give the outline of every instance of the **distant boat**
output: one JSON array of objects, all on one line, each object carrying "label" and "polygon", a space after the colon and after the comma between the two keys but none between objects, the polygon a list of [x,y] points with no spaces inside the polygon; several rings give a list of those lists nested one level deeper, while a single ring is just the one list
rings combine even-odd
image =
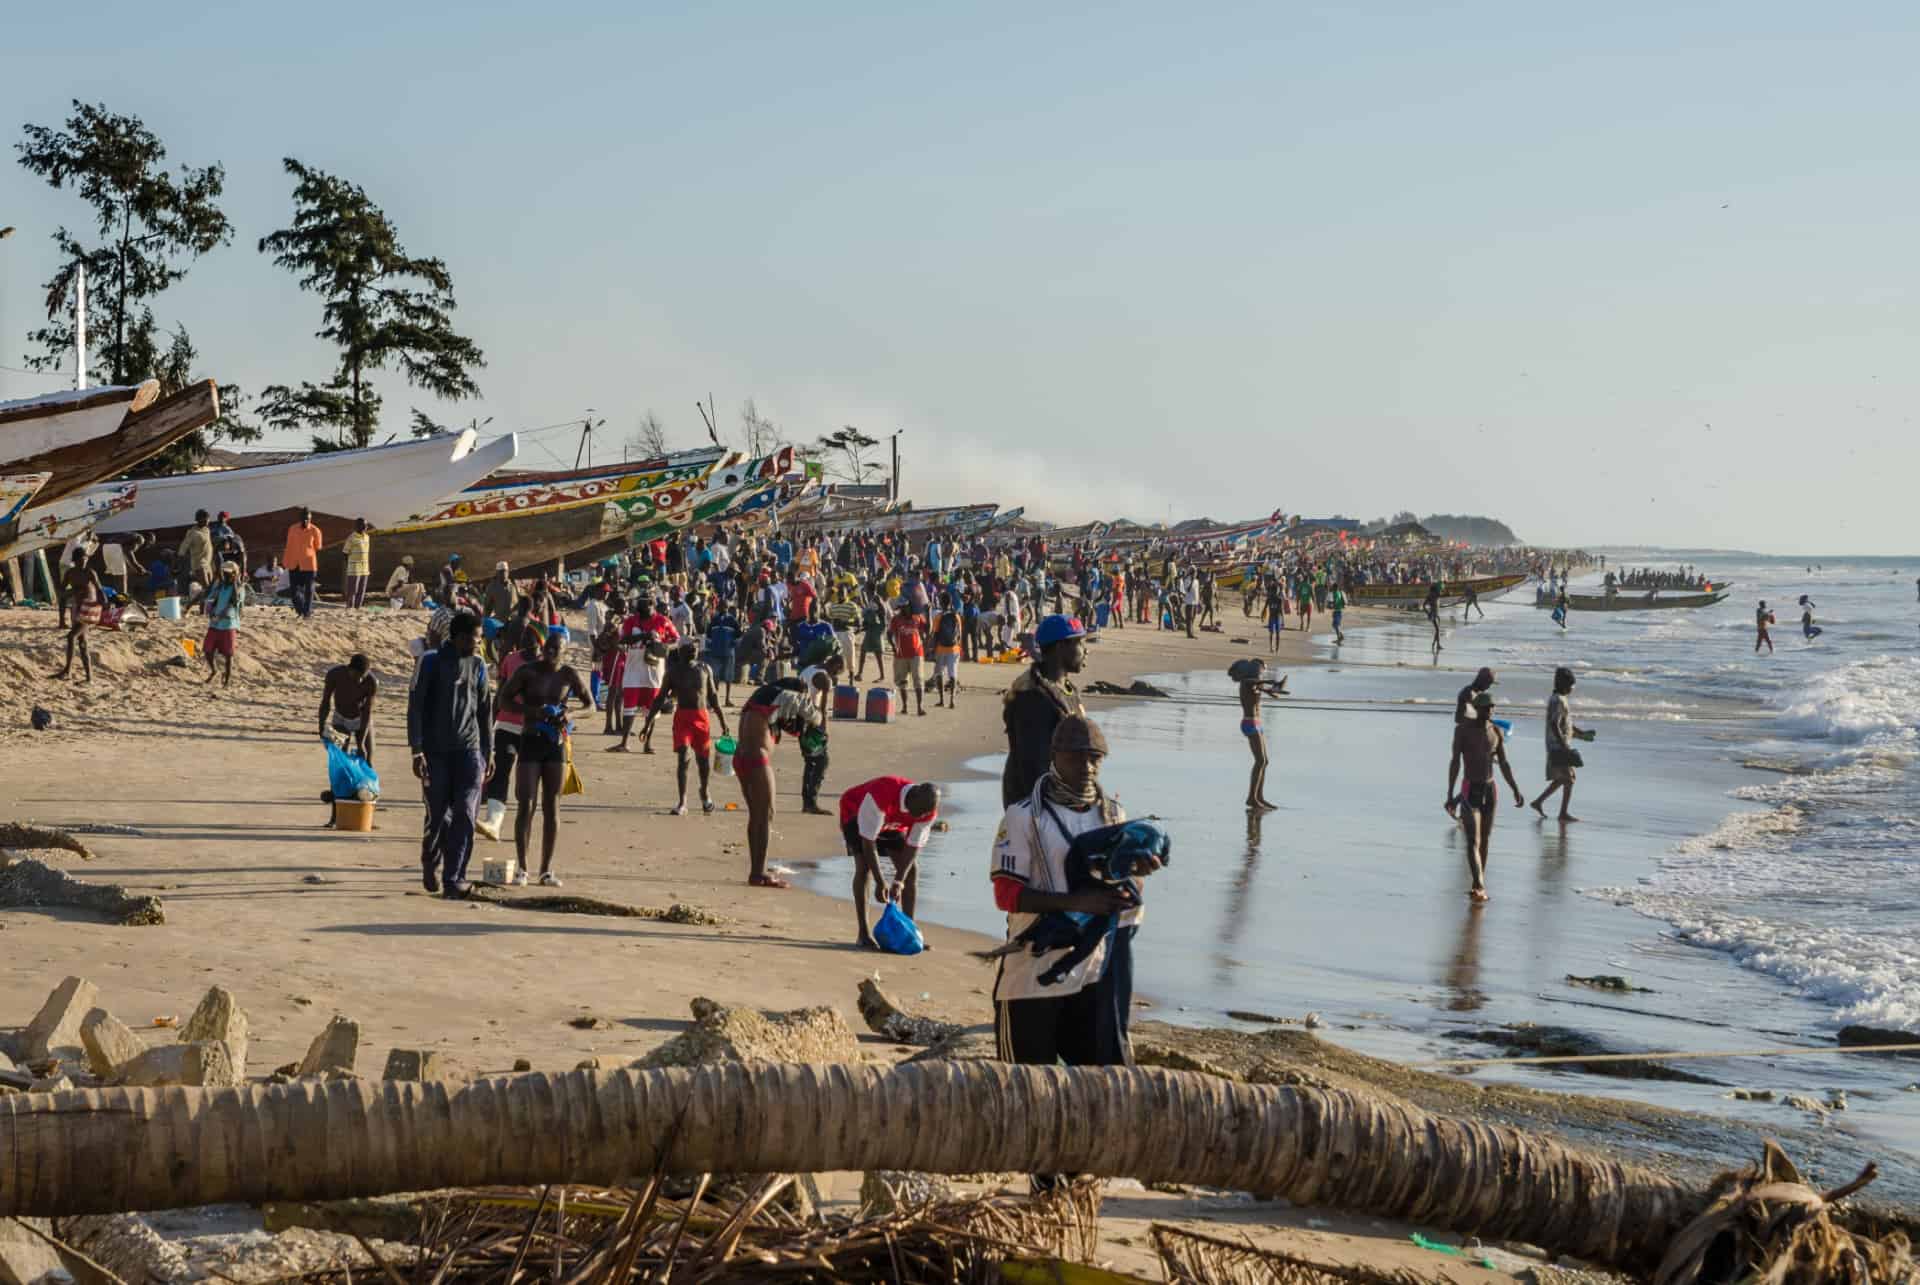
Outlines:
[{"label": "distant boat", "polygon": [[128,415],[144,409],[159,399],[159,383],[153,379],[138,384],[65,391],[24,399],[0,402],[0,467],[9,467],[10,472],[37,471],[18,467],[32,458],[86,443],[113,433]]},{"label": "distant boat", "polygon": [[103,535],[148,530],[165,546],[175,542],[194,521],[195,510],[228,511],[232,525],[259,564],[283,549],[287,530],[304,507],[310,509],[329,546],[339,543],[351,531],[354,518],[364,517],[374,527],[394,525],[433,508],[440,499],[510,463],[517,453],[517,439],[511,433],[476,449],[477,435],[470,430],[355,450],[316,453],[291,462],[233,468],[142,480],[138,501],[130,512],[116,514],[99,526]]},{"label": "distant boat", "polygon": [[[1725,599],[1730,585],[1723,585],[1713,590],[1705,592],[1678,592],[1670,591],[1620,592],[1610,595],[1569,594],[1567,599],[1569,610],[1581,612],[1632,611],[1699,608],[1712,606]],[[1534,603],[1537,608],[1552,609],[1556,604],[1558,596],[1548,595]]]},{"label": "distant boat", "polygon": [[[1432,582],[1424,581],[1404,584],[1360,584],[1345,589],[1348,599],[1353,606],[1417,606],[1424,602]],[[1511,573],[1505,575],[1441,581],[1441,606],[1452,606],[1464,600],[1469,590],[1482,597],[1503,593],[1522,583],[1528,577],[1523,573]]]},{"label": "distant boat", "polygon": [[25,510],[15,521],[0,526],[0,562],[64,545],[70,540],[84,537],[95,531],[100,523],[129,511],[134,506],[140,483],[122,483],[94,488]]},{"label": "distant boat", "polygon": [[33,501],[34,508],[127,472],[198,428],[219,418],[218,388],[208,380],[159,399],[157,382],[149,381],[143,385],[87,392],[115,394],[111,400],[97,404],[88,399],[56,403],[44,398],[31,403],[44,409],[51,405],[56,412],[0,424],[0,448],[15,453],[33,441],[48,447],[5,462],[9,473],[46,471],[52,475]]}]

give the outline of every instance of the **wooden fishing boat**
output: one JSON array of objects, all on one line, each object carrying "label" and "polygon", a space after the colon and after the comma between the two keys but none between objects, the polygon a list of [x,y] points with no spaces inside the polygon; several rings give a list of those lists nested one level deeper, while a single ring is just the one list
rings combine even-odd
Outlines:
[{"label": "wooden fishing boat", "polygon": [[[1348,587],[1346,591],[1350,603],[1355,606],[1417,606],[1425,602],[1432,581],[1403,584],[1365,584]],[[1446,607],[1464,601],[1469,590],[1484,598],[1505,592],[1521,584],[1529,577],[1524,573],[1512,573],[1503,575],[1441,581],[1441,604]]]},{"label": "wooden fishing boat", "polygon": [[154,456],[187,435],[216,421],[220,413],[217,385],[209,379],[188,386],[127,416],[113,433],[39,457],[39,466],[53,471],[53,476],[30,507],[37,507],[120,476]]},{"label": "wooden fishing boat", "polygon": [[52,475],[46,472],[0,475],[0,530],[17,519]]},{"label": "wooden fishing boat", "polygon": [[159,399],[159,383],[153,379],[135,385],[109,386],[59,392],[31,398],[0,402],[0,466],[7,466],[12,473],[36,471],[25,464],[31,459],[98,440],[115,432],[129,415],[145,409]]},{"label": "wooden fishing boat", "polygon": [[353,519],[363,517],[376,528],[402,522],[433,506],[442,498],[510,463],[517,453],[517,439],[510,434],[479,447],[476,433],[470,430],[355,450],[315,453],[296,460],[143,480],[136,506],[101,523],[103,535],[139,530],[151,532],[161,545],[175,543],[194,521],[195,511],[228,512],[230,524],[248,546],[249,556],[259,565],[283,549],[287,531],[304,507],[311,510],[328,546],[337,545],[351,531]]},{"label": "wooden fishing boat", "polygon": [[99,487],[27,509],[14,521],[0,525],[0,562],[65,545],[70,540],[85,537],[94,532],[102,522],[132,510],[140,483],[121,483]]},{"label": "wooden fishing boat", "polygon": [[[1709,592],[1689,593],[1670,591],[1620,592],[1610,595],[1569,594],[1567,598],[1569,610],[1581,612],[1634,611],[1673,609],[1692,609],[1714,606],[1728,596],[1727,586]],[[1556,604],[1556,597],[1550,596],[1535,602],[1536,607],[1551,610]]]},{"label": "wooden fishing boat", "polygon": [[793,447],[783,447],[777,453],[749,460],[735,454],[711,472],[690,505],[671,516],[661,516],[626,531],[628,547],[636,547],[690,526],[729,525],[748,519],[774,505],[778,497],[778,484],[792,465]]}]

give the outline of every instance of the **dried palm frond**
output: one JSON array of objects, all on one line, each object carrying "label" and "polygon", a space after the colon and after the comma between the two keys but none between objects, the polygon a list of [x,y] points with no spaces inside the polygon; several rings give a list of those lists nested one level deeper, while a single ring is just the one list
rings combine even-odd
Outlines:
[{"label": "dried palm frond", "polygon": [[1757,1285],[1915,1285],[1920,1275],[1907,1238],[1898,1231],[1876,1238],[1848,1229],[1836,1214],[1836,1203],[1874,1180],[1878,1169],[1870,1163],[1854,1181],[1822,1195],[1804,1183],[1794,1165],[1776,1144],[1767,1142],[1760,1165],[1720,1176],[1709,1190],[1709,1207],[1672,1242],[1654,1277],[1654,1285],[1716,1285],[1720,1282],[1753,1282]]},{"label": "dried palm frond", "polygon": [[1185,1229],[1155,1223],[1150,1232],[1169,1285],[1431,1285],[1452,1279],[1442,1274],[1431,1278],[1405,1269],[1387,1272],[1357,1265],[1327,1263]]}]

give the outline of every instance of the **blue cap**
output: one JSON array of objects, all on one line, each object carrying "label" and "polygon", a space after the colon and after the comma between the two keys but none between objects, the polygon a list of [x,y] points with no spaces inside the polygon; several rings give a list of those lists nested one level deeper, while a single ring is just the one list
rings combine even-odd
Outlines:
[{"label": "blue cap", "polygon": [[1035,633],[1036,646],[1045,647],[1070,638],[1083,637],[1087,631],[1078,617],[1056,614],[1045,617],[1039,624]]}]

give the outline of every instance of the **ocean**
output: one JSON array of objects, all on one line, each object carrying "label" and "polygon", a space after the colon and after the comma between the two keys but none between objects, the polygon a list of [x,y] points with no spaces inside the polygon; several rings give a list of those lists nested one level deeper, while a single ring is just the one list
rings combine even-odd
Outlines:
[{"label": "ocean", "polygon": [[[1412,1062],[1500,1054],[1473,1034],[1524,1022],[1569,1027],[1619,1049],[1711,1052],[1828,1046],[1849,1023],[1920,1032],[1920,604],[1915,601],[1920,560],[1611,551],[1609,566],[1693,564],[1732,594],[1711,609],[1574,614],[1563,634],[1525,588],[1485,604],[1486,619],[1449,622],[1436,658],[1423,619],[1354,631],[1267,708],[1274,813],[1251,819],[1242,806],[1249,762],[1232,685],[1221,671],[1150,675],[1173,699],[1116,704],[1097,713],[1113,747],[1102,778],[1133,815],[1159,815],[1175,838],[1175,862],[1153,879],[1136,953],[1136,985],[1167,1021],[1233,1025],[1229,1012],[1322,1018],[1325,1035],[1360,1050]],[[1556,664],[1575,670],[1574,721],[1595,730],[1573,803],[1581,822],[1564,828],[1503,803],[1491,846],[1489,906],[1470,910],[1461,838],[1442,811],[1454,694],[1481,664],[1498,671],[1496,716],[1513,720],[1513,767],[1529,799],[1544,786],[1541,716]],[[1850,1099],[1845,1128],[1920,1157],[1920,1060],[1831,1056],[1674,1063],[1718,1084],[1628,1080],[1546,1068],[1490,1067],[1471,1074],[1564,1091],[1591,1092],[1779,1124],[1808,1122],[1785,1105],[1729,1099],[1732,1087]],[[998,819],[997,757],[969,764],[982,775],[950,784],[945,811],[953,826],[923,858],[921,918],[997,934],[1003,927],[987,889],[987,855]],[[1753,656],[1753,611],[1761,598],[1777,609],[1774,655]],[[845,858],[806,871],[811,885],[845,896]],[[1621,975],[1636,989],[1619,994],[1570,984],[1568,976]],[[1802,638],[1797,597],[1815,601],[1819,638]],[[1226,628],[1242,632],[1236,597]]]}]

